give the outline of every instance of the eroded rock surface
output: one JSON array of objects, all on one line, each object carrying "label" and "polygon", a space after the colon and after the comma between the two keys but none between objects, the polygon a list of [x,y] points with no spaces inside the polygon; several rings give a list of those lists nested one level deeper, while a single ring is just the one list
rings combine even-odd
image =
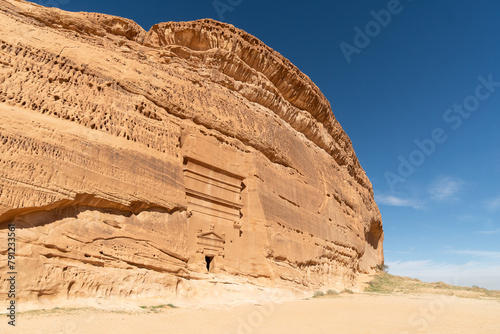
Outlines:
[{"label": "eroded rock surface", "polygon": [[[351,142],[334,117],[330,105],[316,85],[285,58],[245,32],[230,25],[210,20],[157,24],[147,32],[131,20],[101,14],[65,12],[21,1],[0,0],[0,244],[0,276],[6,272],[7,225],[15,222],[17,230],[18,299],[94,297],[164,296],[189,292],[191,282],[216,277],[246,277],[251,284],[307,288],[352,286],[357,273],[370,271],[383,261],[381,216],[374,201],[372,187],[356,157]],[[6,283],[2,278],[0,298],[5,298]]]}]

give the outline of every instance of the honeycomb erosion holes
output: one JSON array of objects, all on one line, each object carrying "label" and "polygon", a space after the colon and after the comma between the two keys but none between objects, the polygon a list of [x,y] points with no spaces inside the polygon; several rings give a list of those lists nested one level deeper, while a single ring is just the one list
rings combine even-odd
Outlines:
[{"label": "honeycomb erosion holes", "polygon": [[[65,299],[96,297],[163,297],[200,295],[206,281],[216,279],[267,287],[309,290],[325,287],[352,288],[357,274],[371,271],[383,262],[383,228],[370,181],[360,165],[347,135],[334,117],[330,105],[317,86],[285,58],[249,34],[228,24],[206,19],[190,22],[159,23],[146,32],[132,20],[96,13],[71,13],[22,1],[0,0],[0,240],[4,245],[8,223],[16,223],[18,270],[31,279],[18,280],[18,300]],[[6,251],[0,252],[0,270],[5,273]],[[7,299],[5,281],[1,281],[0,299]]]}]

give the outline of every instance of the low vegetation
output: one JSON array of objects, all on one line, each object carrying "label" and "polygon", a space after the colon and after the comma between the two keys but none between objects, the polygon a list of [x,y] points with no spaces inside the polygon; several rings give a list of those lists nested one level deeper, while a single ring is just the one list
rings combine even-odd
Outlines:
[{"label": "low vegetation", "polygon": [[374,293],[392,294],[396,293],[407,294],[429,293],[436,294],[455,295],[460,297],[477,298],[491,298],[500,299],[500,291],[491,291],[477,286],[469,287],[465,287],[452,285],[442,282],[426,283],[419,280],[406,277],[396,276],[381,271],[369,284],[369,286],[363,291]]},{"label": "low vegetation", "polygon": [[[91,307],[73,308],[64,308],[56,307],[51,309],[42,309],[19,312],[21,314],[28,316],[50,315],[58,314],[61,315],[67,315],[76,313],[89,312],[95,312],[99,310]],[[116,313],[121,313],[119,314],[127,313],[126,311],[114,310],[110,310],[107,312]]]},{"label": "low vegetation", "polygon": [[389,269],[388,265],[384,264],[380,264],[376,266],[376,268],[378,271],[387,273]]},{"label": "low vegetation", "polygon": [[328,297],[334,297],[344,293],[349,294],[354,294],[354,292],[353,291],[349,289],[345,289],[342,291],[340,293],[334,290],[330,289],[331,290],[327,290],[326,293],[322,291],[316,291],[313,296],[313,298]]},{"label": "low vegetation", "polygon": [[150,312],[155,312],[155,313],[159,312],[163,309],[173,308],[177,308],[178,307],[172,304],[160,304],[162,305],[152,306],[141,306],[139,307]]},{"label": "low vegetation", "polygon": [[[43,309],[27,311],[23,312],[18,312],[24,315],[31,316],[48,315],[48,314],[52,315],[56,314],[63,315],[67,315],[77,313],[87,312],[91,313],[96,312],[100,312],[100,310],[95,308],[64,308],[56,307],[51,309]],[[164,309],[170,309],[177,308],[177,306],[170,304],[160,304],[162,305],[150,306],[138,306],[143,310],[156,313],[160,312]],[[105,311],[111,313],[128,314],[136,314],[138,311],[124,310],[107,310]]]},{"label": "low vegetation", "polygon": [[314,298],[322,297],[326,294],[322,291],[315,291],[313,297]]}]

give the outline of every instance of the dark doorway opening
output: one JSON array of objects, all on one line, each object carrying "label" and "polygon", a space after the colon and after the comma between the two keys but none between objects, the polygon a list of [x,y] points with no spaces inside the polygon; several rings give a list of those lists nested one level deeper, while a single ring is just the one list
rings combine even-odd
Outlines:
[{"label": "dark doorway opening", "polygon": [[206,266],[207,270],[210,271],[210,267],[211,263],[212,262],[214,257],[212,256],[205,256]]}]

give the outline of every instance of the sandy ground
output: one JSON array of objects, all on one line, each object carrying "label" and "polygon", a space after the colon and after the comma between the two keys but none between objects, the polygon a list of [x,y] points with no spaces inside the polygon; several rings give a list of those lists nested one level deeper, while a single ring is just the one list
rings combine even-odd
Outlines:
[{"label": "sandy ground", "polygon": [[500,333],[500,300],[483,300],[436,295],[381,295],[380,294],[344,294],[333,297],[272,303],[232,306],[221,306],[209,308],[165,308],[155,311],[139,309],[135,312],[123,311],[105,311],[92,309],[44,311],[29,312],[18,314],[16,329],[8,326],[5,314],[0,325],[0,333],[168,333],[194,333],[198,334],[223,333],[342,333],[396,333],[400,334],[413,333],[467,333],[496,334]]}]

